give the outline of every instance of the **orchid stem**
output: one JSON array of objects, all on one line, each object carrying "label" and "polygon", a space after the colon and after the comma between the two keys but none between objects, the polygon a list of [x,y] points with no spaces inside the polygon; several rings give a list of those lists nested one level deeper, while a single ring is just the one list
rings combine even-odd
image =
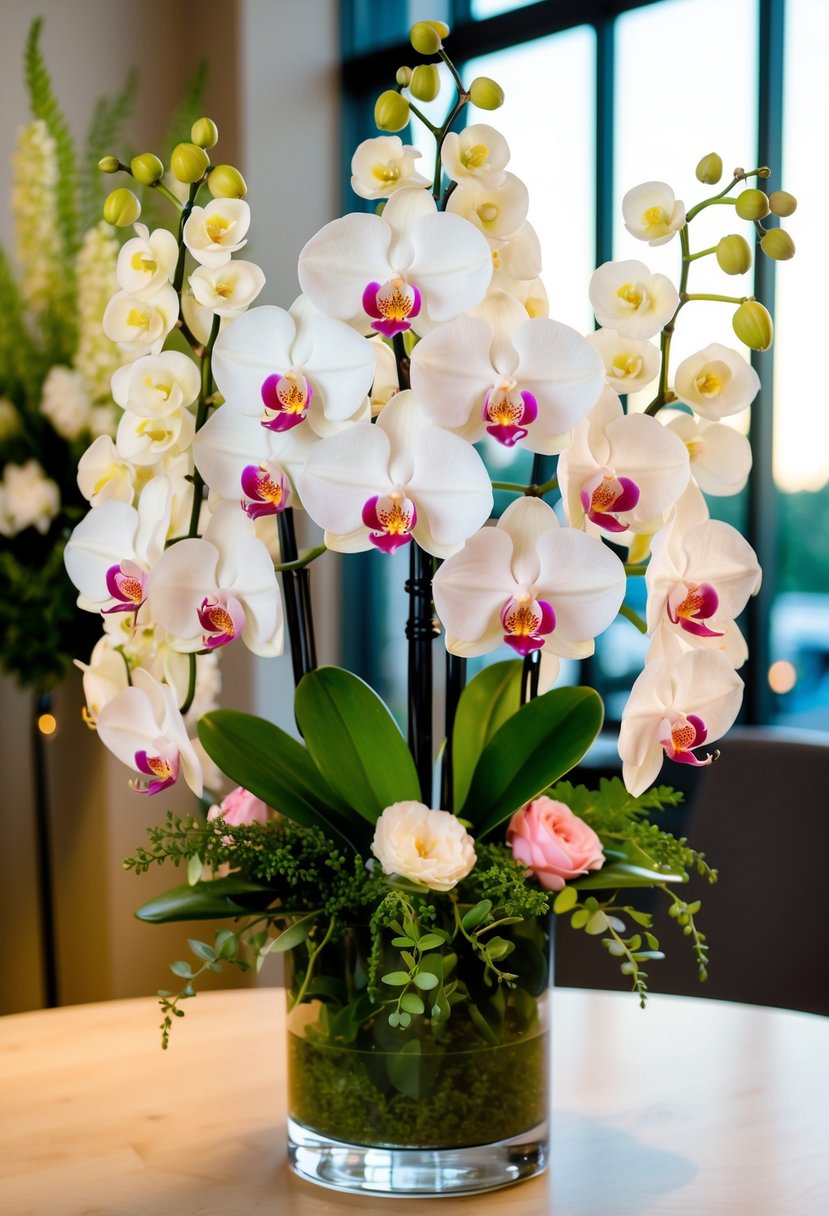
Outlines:
[{"label": "orchid stem", "polygon": [[431,807],[432,791],[433,740],[432,699],[433,684],[432,645],[436,633],[433,616],[431,590],[433,559],[413,540],[410,545],[410,574],[404,587],[409,597],[409,615],[406,625],[406,636],[408,643],[408,742],[418,776],[422,801]]},{"label": "orchid stem", "polygon": [[624,617],[628,620],[643,634],[647,634],[647,624],[637,612],[626,604],[623,603],[619,609],[619,615]]},{"label": "orchid stem", "polygon": [[187,692],[183,703],[180,708],[180,712],[183,718],[191,707],[195,696],[196,686],[196,678],[197,666],[195,653],[191,651],[188,655],[189,668],[188,685]]},{"label": "orchid stem", "polygon": [[274,568],[275,572],[279,573],[295,571],[303,569],[327,551],[326,545],[322,544],[308,551],[305,555],[294,560],[275,564]]},{"label": "orchid stem", "polygon": [[453,733],[458,704],[465,685],[467,660],[460,656],[453,654],[447,650],[446,655],[445,724],[445,741],[441,774],[441,790],[440,807],[445,810],[454,811],[453,738]]},{"label": "orchid stem", "polygon": [[298,554],[292,508],[288,508],[277,515],[281,556],[286,559],[287,570],[283,570],[282,580],[285,605],[285,613],[290,643],[294,680],[297,685],[302,677],[317,666],[310,593],[309,573],[305,565],[297,566]]}]

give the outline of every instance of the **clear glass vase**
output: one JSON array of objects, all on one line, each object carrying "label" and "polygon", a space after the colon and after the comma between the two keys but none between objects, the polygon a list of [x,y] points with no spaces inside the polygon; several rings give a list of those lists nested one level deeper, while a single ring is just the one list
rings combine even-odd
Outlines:
[{"label": "clear glass vase", "polygon": [[[337,947],[329,947],[316,962],[313,979],[306,981],[308,951],[298,948],[286,954],[286,987],[288,1003],[288,1143],[291,1166],[299,1176],[332,1189],[402,1197],[472,1194],[509,1185],[541,1172],[547,1164],[547,1119],[549,1099],[549,1056],[547,935],[538,926],[522,926],[515,955],[532,971],[531,981],[521,976],[515,987],[485,982],[478,959],[452,955],[452,982],[436,992],[450,991],[451,1013],[443,1017],[435,990],[420,991],[425,1014],[411,1016],[407,1025],[389,1025],[389,1012],[395,1010],[393,990],[383,987],[380,1005],[368,995],[368,931],[352,929]],[[454,1000],[459,990],[469,995]]]}]

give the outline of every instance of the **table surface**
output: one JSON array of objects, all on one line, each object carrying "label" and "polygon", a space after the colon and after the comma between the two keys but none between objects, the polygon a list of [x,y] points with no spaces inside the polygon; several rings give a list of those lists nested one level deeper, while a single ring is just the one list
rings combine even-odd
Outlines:
[{"label": "table surface", "polygon": [[643,1013],[632,994],[559,990],[554,994],[552,1164],[546,1175],[481,1197],[434,1200],[369,1199],[323,1190],[292,1176],[286,1160],[283,1066],[284,995],[277,988],[201,994],[175,1026],[170,1050],[160,1051],[157,1007],[151,997],[0,1017],[0,1212],[5,1216],[323,1216],[350,1212],[460,1214],[587,1216],[825,1216],[829,1209],[829,1018],[699,999],[654,996]]}]

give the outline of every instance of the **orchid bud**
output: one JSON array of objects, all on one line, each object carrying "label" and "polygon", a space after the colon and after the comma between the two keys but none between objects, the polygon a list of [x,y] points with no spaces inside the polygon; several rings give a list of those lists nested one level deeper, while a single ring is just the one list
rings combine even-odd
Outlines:
[{"label": "orchid bud", "polygon": [[209,158],[203,148],[193,143],[184,142],[177,145],[174,149],[171,156],[171,169],[175,178],[184,183],[194,183],[202,178],[209,165]]},{"label": "orchid bud", "polygon": [[[419,54],[426,55],[436,54],[442,45],[441,35],[437,27],[438,23],[426,21],[419,21],[412,26],[410,32],[410,42],[412,46]],[[448,27],[443,26],[448,31]]]},{"label": "orchid bud", "polygon": [[754,187],[743,191],[738,195],[735,203],[737,215],[743,219],[752,221],[764,218],[769,212],[769,200],[764,192]]},{"label": "orchid bud", "polygon": [[247,192],[247,187],[244,179],[240,172],[233,166],[225,164],[220,164],[212,168],[208,174],[207,181],[207,186],[213,198],[243,198]]},{"label": "orchid bud", "polygon": [[721,269],[726,273],[732,275],[743,274],[750,268],[752,260],[750,245],[743,237],[737,234],[732,234],[721,238],[716,249],[716,259]]},{"label": "orchid bud", "polygon": [[133,178],[142,185],[151,186],[160,180],[164,172],[164,167],[162,161],[152,153],[147,152],[131,159],[130,167]]},{"label": "orchid bud", "polygon": [[401,66],[396,73],[396,83],[401,87],[407,87],[411,82],[413,73],[411,68],[407,66]]},{"label": "orchid bud", "polygon": [[737,337],[751,349],[760,351],[768,349],[772,345],[773,335],[773,324],[771,316],[767,310],[758,300],[747,300],[737,309],[732,318],[732,326]]},{"label": "orchid bud", "polygon": [[469,88],[469,97],[472,104],[481,109],[488,110],[498,109],[504,103],[504,93],[502,88],[492,79],[485,77],[477,77],[472,82]]},{"label": "orchid bud", "polygon": [[410,110],[408,101],[394,90],[387,90],[380,95],[375,104],[374,117],[376,126],[381,130],[395,132],[404,128],[409,120]]},{"label": "orchid bud", "polygon": [[440,78],[437,66],[433,64],[425,64],[414,67],[410,86],[413,96],[420,101],[429,102],[437,97],[440,87]]},{"label": "orchid bud", "polygon": [[120,227],[128,227],[137,221],[141,213],[141,205],[139,199],[130,189],[122,187],[111,192],[105,201],[103,207],[103,217],[110,224]]},{"label": "orchid bud", "polygon": [[697,180],[703,183],[712,185],[717,183],[721,180],[723,166],[721,157],[716,153],[709,153],[700,160],[695,171]]},{"label": "orchid bud", "polygon": [[769,196],[769,204],[771,212],[776,215],[782,217],[790,216],[796,210],[797,204],[796,197],[787,192],[781,190],[772,192]]},{"label": "orchid bud", "polygon": [[211,119],[206,117],[201,117],[193,123],[191,130],[191,138],[192,142],[202,148],[207,149],[214,147],[218,141],[219,136],[217,124]]},{"label": "orchid bud", "polygon": [[789,233],[778,227],[767,230],[761,239],[760,244],[763,251],[766,255],[774,260],[788,260],[795,255],[795,245]]},{"label": "orchid bud", "polygon": [[117,172],[121,166],[118,157],[111,155],[105,155],[98,162],[98,168],[101,172],[109,174]]}]

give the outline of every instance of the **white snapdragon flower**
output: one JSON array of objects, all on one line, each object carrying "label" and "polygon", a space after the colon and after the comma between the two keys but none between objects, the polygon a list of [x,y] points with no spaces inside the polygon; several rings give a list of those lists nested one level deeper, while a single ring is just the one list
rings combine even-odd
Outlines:
[{"label": "white snapdragon flower", "polygon": [[219,267],[201,266],[189,276],[189,284],[196,303],[202,307],[221,317],[235,317],[247,309],[260,293],[265,283],[265,276],[259,265],[239,259],[230,261]]},{"label": "white snapdragon flower", "polygon": [[632,261],[604,262],[591,276],[589,291],[590,301],[599,324],[607,328],[617,330],[624,338],[645,339],[653,337],[671,320],[679,304],[679,297],[675,286],[666,275],[652,273],[642,262]]},{"label": "white snapdragon flower", "polygon": [[167,336],[175,325],[178,318],[179,303],[177,294],[171,284],[165,284],[152,297],[146,298],[123,291],[117,292],[110,301],[104,313],[102,324],[105,334],[123,349],[136,355],[158,354]]},{"label": "white snapdragon flower", "polygon": [[618,394],[629,394],[644,388],[657,377],[660,367],[660,354],[658,348],[651,342],[625,338],[617,330],[601,329],[586,335],[586,339],[600,354],[604,363],[608,383]]},{"label": "white snapdragon flower", "polygon": [[501,184],[510,155],[507,141],[501,133],[487,124],[474,124],[459,132],[447,132],[441,150],[441,157],[443,168],[449,178],[457,183],[474,182],[486,186],[497,186]]},{"label": "white snapdragon flower", "polygon": [[410,187],[427,187],[431,185],[430,181],[417,172],[415,163],[422,155],[415,147],[403,144],[399,136],[391,135],[366,140],[358,145],[351,162],[351,187],[358,196],[369,200],[385,198],[401,188]]},{"label": "white snapdragon flower", "polygon": [[538,498],[520,497],[507,508],[495,527],[483,528],[468,540],[461,551],[444,561],[433,580],[435,607],[446,630],[446,647],[450,652],[469,657],[488,653],[505,643],[522,657],[536,650],[568,657],[584,657],[594,652],[594,638],[614,620],[625,594],[626,578],[622,562],[597,538],[560,525],[552,508]]},{"label": "white snapdragon flower", "polygon": [[92,406],[82,376],[75,370],[62,366],[52,366],[43,385],[40,412],[48,418],[55,430],[63,437],[69,440],[77,438],[90,424]]},{"label": "white snapdragon flower", "polygon": [[178,411],[194,403],[200,391],[200,374],[197,365],[185,354],[174,351],[165,351],[155,355],[143,356],[117,370],[113,376],[111,385],[113,398],[120,407],[147,418],[159,418]]},{"label": "white snapdragon flower", "polygon": [[397,875],[423,884],[433,890],[445,892],[450,890],[472,870],[477,859],[472,838],[457,818],[448,811],[432,809],[417,801],[408,800],[395,803],[384,809],[377,821],[371,848],[386,874]]},{"label": "white snapdragon flower", "polygon": [[117,428],[115,444],[118,455],[136,467],[154,466],[165,453],[175,454],[187,451],[191,446],[195,433],[195,418],[187,408],[181,408],[158,417],[149,417],[127,410],[123,412]]},{"label": "white snapdragon flower", "polygon": [[658,420],[680,437],[689,452],[691,475],[703,493],[718,496],[732,495],[740,492],[746,484],[752,464],[752,453],[748,438],[731,426],[672,409],[662,409],[657,415]]},{"label": "white snapdragon flower", "polygon": [[250,207],[243,199],[218,198],[213,200],[204,207],[194,207],[184,225],[183,236],[184,243],[196,261],[201,265],[214,268],[224,265],[230,260],[232,254],[244,246],[250,222]]},{"label": "white snapdragon flower", "polygon": [[[110,225],[103,220],[85,232],[75,263],[77,287],[78,343],[73,365],[82,376],[91,400],[96,403],[106,403],[109,398],[110,378],[122,361],[122,353],[103,331],[101,323],[108,301],[118,289],[116,268],[119,246]],[[105,433],[95,429],[97,423],[93,419],[92,427],[93,433]]]},{"label": "white snapdragon flower", "polygon": [[144,224],[135,224],[134,229],[136,236],[125,242],[118,255],[116,269],[118,285],[123,292],[142,298],[150,298],[164,286],[170,284],[173,278],[179,254],[178,242],[171,232],[162,228],[150,232]]},{"label": "white snapdragon flower", "polygon": [[677,200],[670,186],[662,182],[646,182],[628,191],[621,202],[625,227],[633,236],[654,246],[668,242],[685,223],[685,208],[683,203]]},{"label": "white snapdragon flower", "polygon": [[517,233],[526,220],[529,207],[529,193],[525,184],[512,173],[504,173],[497,184],[469,179],[463,179],[449,197],[446,206],[447,212],[463,217],[488,237],[503,241]]},{"label": "white snapdragon flower", "polygon": [[33,458],[22,465],[6,464],[0,484],[0,534],[13,537],[32,525],[42,534],[46,533],[60,509],[60,491],[56,483],[46,475],[40,463]]},{"label": "white snapdragon flower", "polygon": [[760,389],[759,377],[754,369],[739,352],[717,343],[713,344],[685,359],[676,369],[674,390],[678,399],[689,406],[702,417],[714,421],[741,411],[751,404]]}]

